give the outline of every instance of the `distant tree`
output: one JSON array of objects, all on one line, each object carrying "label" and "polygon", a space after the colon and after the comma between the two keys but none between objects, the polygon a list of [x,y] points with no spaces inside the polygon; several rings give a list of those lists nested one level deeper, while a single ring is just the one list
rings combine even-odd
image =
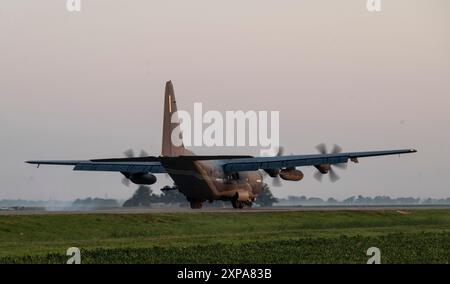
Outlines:
[{"label": "distant tree", "polygon": [[262,191],[258,196],[255,202],[257,204],[263,207],[272,207],[274,203],[278,203],[278,199],[274,197],[269,187],[266,183],[264,183],[262,189]]},{"label": "distant tree", "polygon": [[110,208],[119,207],[119,205],[117,201],[113,199],[92,198],[88,197],[90,198],[83,199],[79,199],[75,200],[72,204],[73,207],[90,209],[103,208]]},{"label": "distant tree", "polygon": [[288,203],[293,204],[303,204],[308,202],[308,198],[305,196],[288,196]]},{"label": "distant tree", "polygon": [[398,204],[418,204],[420,201],[421,200],[417,198],[417,199],[412,197],[409,197],[405,198],[397,198],[396,200]]},{"label": "distant tree", "polygon": [[361,195],[359,195],[354,201],[355,204],[363,205],[366,204],[371,204],[372,202],[372,198],[370,197],[365,197]]},{"label": "distant tree", "polygon": [[160,202],[167,204],[180,204],[187,203],[187,199],[186,198],[178,189],[176,185],[175,185],[171,187],[169,186],[165,186],[161,189],[162,193],[160,196]]},{"label": "distant tree", "polygon": [[314,197],[312,197],[308,199],[307,203],[311,205],[322,205],[324,202],[325,201],[320,198]]},{"label": "distant tree", "polygon": [[297,200],[300,202],[303,202],[304,203],[308,201],[308,198],[305,196],[299,196],[301,197]]},{"label": "distant tree", "polygon": [[331,197],[327,199],[326,203],[332,205],[337,204],[340,202],[334,198]]},{"label": "distant tree", "polygon": [[355,197],[353,196],[349,198],[348,198],[343,201],[344,204],[349,205],[353,204],[355,200]]},{"label": "distant tree", "polygon": [[377,204],[391,204],[396,203],[388,196],[376,196],[374,199],[374,203]]},{"label": "distant tree", "polygon": [[448,200],[450,199],[439,199],[427,198],[422,201],[422,204],[435,205],[439,204],[440,205],[444,204],[448,204]]},{"label": "distant tree", "polygon": [[139,187],[135,192],[131,198],[126,201],[123,205],[123,207],[150,207],[152,202],[153,203],[154,203],[158,201],[158,196],[154,194],[152,194],[152,191],[150,187],[146,186],[139,186]]}]

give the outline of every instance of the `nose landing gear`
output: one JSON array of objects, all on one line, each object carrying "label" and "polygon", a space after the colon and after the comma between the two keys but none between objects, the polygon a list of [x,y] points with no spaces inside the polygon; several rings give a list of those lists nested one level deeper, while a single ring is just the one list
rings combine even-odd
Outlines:
[{"label": "nose landing gear", "polygon": [[198,200],[189,200],[191,209],[200,209],[202,208],[203,202]]}]

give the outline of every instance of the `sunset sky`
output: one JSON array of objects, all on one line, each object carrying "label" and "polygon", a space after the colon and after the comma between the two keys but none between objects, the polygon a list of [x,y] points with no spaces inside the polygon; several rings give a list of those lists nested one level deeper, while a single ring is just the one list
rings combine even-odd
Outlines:
[{"label": "sunset sky", "polygon": [[[38,169],[23,162],[32,159],[80,159],[121,157],[126,149],[144,149],[152,155],[160,155],[164,85],[170,79],[174,84],[178,108],[192,111],[194,102],[202,102],[204,110],[263,110],[280,112],[280,140],[287,154],[314,154],[316,144],[324,142],[331,148],[335,142],[350,151],[416,148],[419,152],[413,155],[362,159],[358,165],[350,164],[346,172],[338,169],[341,180],[333,184],[326,179],[320,184],[313,177],[315,168],[302,168],[306,178],[300,182],[283,182],[284,187],[272,189],[277,197],[292,195],[345,198],[354,195],[374,196],[378,195],[450,198],[450,0],[384,0],[380,13],[368,13],[365,0],[288,0],[168,1],[82,0],[82,12],[68,13],[64,0],[3,0],[0,7],[0,199],[66,200],[89,197],[128,198],[137,186],[124,187],[119,173],[72,172],[71,167],[42,167]],[[194,148],[197,154],[259,154],[259,148]],[[161,176],[160,181],[152,187],[155,191],[171,181]]]}]

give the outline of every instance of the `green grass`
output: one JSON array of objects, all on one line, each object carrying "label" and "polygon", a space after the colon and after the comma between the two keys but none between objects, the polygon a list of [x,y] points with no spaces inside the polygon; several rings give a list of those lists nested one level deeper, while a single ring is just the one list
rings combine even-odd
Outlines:
[{"label": "green grass", "polygon": [[394,211],[368,211],[245,213],[205,213],[133,214],[51,215],[0,216],[0,263],[65,263],[68,257],[64,254],[68,248],[73,246],[81,248],[83,263],[365,263],[368,258],[365,254],[368,248],[374,246],[381,249],[383,263],[450,263],[450,210],[413,210],[407,215]]}]

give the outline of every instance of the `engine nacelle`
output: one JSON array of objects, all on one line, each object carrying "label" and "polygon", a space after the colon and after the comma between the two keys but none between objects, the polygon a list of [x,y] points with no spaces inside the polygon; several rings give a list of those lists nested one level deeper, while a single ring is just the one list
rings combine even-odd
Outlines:
[{"label": "engine nacelle", "polygon": [[279,174],[279,175],[283,180],[292,181],[299,181],[303,179],[304,175],[300,170],[292,169],[282,169]]},{"label": "engine nacelle", "polygon": [[331,165],[329,164],[324,164],[315,166],[319,171],[319,172],[323,174],[327,174],[330,170],[331,169]]},{"label": "engine nacelle", "polygon": [[141,185],[151,185],[155,183],[156,183],[157,179],[153,174],[147,173],[135,173],[137,174],[132,174],[130,175],[129,180],[136,184]]},{"label": "engine nacelle", "polygon": [[233,199],[237,200],[238,201],[248,201],[252,199],[252,197],[248,191],[237,191]]}]

